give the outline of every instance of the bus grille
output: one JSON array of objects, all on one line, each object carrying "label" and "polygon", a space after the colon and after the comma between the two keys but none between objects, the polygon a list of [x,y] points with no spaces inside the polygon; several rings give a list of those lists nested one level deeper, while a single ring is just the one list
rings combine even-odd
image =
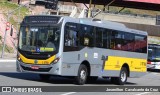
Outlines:
[{"label": "bus grille", "polygon": [[46,68],[33,69],[29,67],[25,67],[21,65],[21,67],[25,70],[30,71],[43,72],[49,72],[50,71],[52,67]]}]

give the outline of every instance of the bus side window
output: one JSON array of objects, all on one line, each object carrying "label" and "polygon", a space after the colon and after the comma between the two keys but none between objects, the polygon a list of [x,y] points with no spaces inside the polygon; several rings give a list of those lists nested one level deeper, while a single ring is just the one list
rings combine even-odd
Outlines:
[{"label": "bus side window", "polygon": [[112,45],[111,47],[111,36],[112,30],[108,29],[105,29],[104,33],[103,31],[103,42],[104,48],[111,49]]},{"label": "bus side window", "polygon": [[96,36],[95,34],[96,38],[96,47],[102,48],[104,46],[103,39],[103,35],[104,29],[99,27],[96,27],[95,31],[96,29]]},{"label": "bus side window", "polygon": [[75,26],[69,25],[67,26],[66,27],[65,32],[64,37],[65,35],[65,46],[69,46],[76,47],[78,46],[77,39],[78,41],[78,32],[74,29],[72,28]]},{"label": "bus side window", "polygon": [[67,22],[65,26],[64,33],[64,50],[65,52],[70,51],[75,51],[79,50],[79,46],[78,48],[79,45],[78,40],[79,42],[78,35],[78,31],[79,27],[78,29],[78,24],[70,22]]},{"label": "bus side window", "polygon": [[80,45],[82,46],[86,46],[93,47],[94,45],[93,41],[94,42],[93,36],[94,38],[93,26],[85,25],[81,24],[80,27],[81,25],[80,30],[81,28],[80,33]]},{"label": "bus side window", "polygon": [[147,53],[147,37],[145,36],[139,35],[135,35],[135,48],[134,46],[135,52],[143,53]]},{"label": "bus side window", "polygon": [[111,49],[115,49],[116,40],[115,36],[116,38],[116,33],[118,32],[114,31],[114,33],[112,30],[111,36],[111,40],[110,47]]}]

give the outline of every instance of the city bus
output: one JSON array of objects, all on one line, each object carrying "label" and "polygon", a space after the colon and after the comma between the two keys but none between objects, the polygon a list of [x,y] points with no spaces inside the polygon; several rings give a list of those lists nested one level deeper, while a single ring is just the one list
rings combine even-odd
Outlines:
[{"label": "city bus", "polygon": [[44,80],[48,80],[52,76],[57,76],[70,77],[74,78],[78,85],[82,85],[87,82],[95,80],[98,78],[109,78],[114,84],[123,85],[126,83],[128,77],[140,77],[146,73],[147,57],[147,32],[137,30],[128,28],[124,24],[109,21],[105,21],[96,19],[84,18],[75,18],[64,16],[34,15],[36,16],[26,16],[20,25],[19,39],[18,42],[17,67],[17,72],[22,72],[37,73],[40,77],[40,79]]},{"label": "city bus", "polygon": [[147,66],[148,70],[151,69],[149,70],[153,69],[157,69],[158,70],[159,69],[160,71],[160,45],[156,44],[149,44],[148,47],[148,59]]}]

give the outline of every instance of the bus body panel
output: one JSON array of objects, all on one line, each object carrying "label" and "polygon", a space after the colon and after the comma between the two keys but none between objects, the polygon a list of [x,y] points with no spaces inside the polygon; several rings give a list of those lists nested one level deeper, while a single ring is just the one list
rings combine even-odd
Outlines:
[{"label": "bus body panel", "polygon": [[[144,35],[142,36],[147,36],[147,34],[142,32],[136,31],[135,32],[130,29],[127,28],[122,25],[118,26],[118,25],[113,23],[105,24],[100,24],[96,22],[86,21],[82,22],[80,19],[76,19],[68,17],[62,17],[63,20],[61,28],[60,44],[58,53],[48,59],[44,60],[40,59],[36,59],[37,63],[39,64],[35,64],[35,59],[29,59],[25,58],[22,54],[20,57],[23,61],[21,62],[17,60],[17,71],[22,72],[40,73],[47,74],[55,75],[68,76],[77,76],[78,70],[80,65],[84,62],[88,62],[90,66],[90,76],[109,77],[119,77],[120,71],[123,65],[127,64],[129,68],[129,77],[139,77],[145,74],[146,70],[146,63],[147,53],[141,53],[125,51],[116,50],[108,49],[93,47],[89,47],[87,46],[80,49],[76,51],[71,51],[65,52],[64,49],[65,26],[67,22],[71,22],[89,25],[96,26],[108,29],[113,29],[123,31],[127,33],[131,32],[135,34]],[[42,71],[31,69],[32,66],[38,66],[43,69]],[[60,58],[58,62],[55,64],[51,63],[58,57]],[[44,63],[48,63],[48,65],[41,65]],[[106,59],[105,61],[103,58],[104,56]],[[26,63],[30,62],[29,63],[29,64]],[[50,70],[47,69],[51,68],[50,69]],[[26,70],[23,69],[25,68]]]},{"label": "bus body panel", "polygon": [[[53,65],[34,65],[28,64],[30,65],[20,62],[17,60],[16,65],[17,63],[17,71],[20,72],[34,73],[43,74],[57,75],[61,75],[60,72],[59,65],[55,64]],[[38,70],[34,69],[30,69],[33,67],[31,66],[36,66],[37,67],[38,66],[39,69]]]},{"label": "bus body panel", "polygon": [[[146,63],[147,63],[146,59],[145,59],[147,55],[146,54],[132,53],[124,51],[111,50],[96,48],[88,48],[86,47],[79,51],[68,52],[64,52],[63,55],[63,64],[66,69],[64,71],[64,67],[62,70],[62,74],[66,75],[70,75],[72,73],[68,73],[70,72],[74,72],[74,75],[77,75],[79,65],[84,61],[87,60],[90,64],[91,71],[90,72],[90,76],[118,76],[122,67],[123,64],[128,64],[129,68],[129,69],[131,73],[130,75],[133,77],[133,76],[137,76],[138,77],[142,75],[140,74],[141,75],[136,74],[139,73],[139,72],[143,74],[145,71],[146,73]],[[108,61],[107,59],[105,62],[101,59],[103,55],[108,57]],[[107,73],[111,71],[115,71],[112,73]],[[70,71],[69,72],[65,72],[68,71]]]}]

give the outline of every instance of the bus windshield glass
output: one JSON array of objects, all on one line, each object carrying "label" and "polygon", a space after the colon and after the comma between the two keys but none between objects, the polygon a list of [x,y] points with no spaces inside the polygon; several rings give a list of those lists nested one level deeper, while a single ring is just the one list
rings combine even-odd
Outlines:
[{"label": "bus windshield glass", "polygon": [[60,32],[60,27],[50,26],[44,26],[46,27],[38,26],[37,27],[35,26],[26,27],[28,26],[23,26],[20,28],[19,45],[19,49],[24,50],[22,51],[37,52],[49,52],[58,51],[59,46]]},{"label": "bus windshield glass", "polygon": [[148,59],[151,61],[160,61],[160,46],[159,48],[153,47],[149,47],[148,52]]}]

